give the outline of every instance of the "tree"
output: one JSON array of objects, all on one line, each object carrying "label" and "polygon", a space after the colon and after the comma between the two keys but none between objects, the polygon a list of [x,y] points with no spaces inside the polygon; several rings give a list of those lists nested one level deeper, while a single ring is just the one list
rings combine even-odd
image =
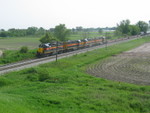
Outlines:
[{"label": "tree", "polygon": [[43,28],[41,27],[37,30],[36,35],[40,35],[41,36],[45,34],[46,30]]},{"label": "tree", "polygon": [[122,33],[123,34],[128,35],[130,32],[130,20],[126,19],[128,20],[124,20],[119,23],[121,24],[117,24],[117,28],[116,31],[118,31]]},{"label": "tree", "polygon": [[68,30],[65,26],[65,24],[61,24],[57,26],[56,26],[54,30],[54,36],[61,41],[66,41],[68,36],[69,36],[70,32],[70,30]]},{"label": "tree", "polygon": [[81,26],[77,26],[76,29],[79,33],[80,32],[83,30],[83,27]]},{"label": "tree", "polygon": [[8,37],[9,35],[10,34],[6,31],[2,31],[1,33],[0,31],[0,37]]},{"label": "tree", "polygon": [[140,32],[140,28],[136,25],[130,25],[130,34],[133,35],[138,35]]},{"label": "tree", "polygon": [[148,24],[147,23],[143,21],[139,21],[139,23],[138,21],[136,25],[140,28],[140,31],[146,33],[148,29]]},{"label": "tree", "polygon": [[99,27],[98,32],[100,35],[103,31],[103,29],[101,28],[100,29]]},{"label": "tree", "polygon": [[38,29],[37,27],[28,27],[27,31],[27,35],[35,35],[35,34]]},{"label": "tree", "polygon": [[54,36],[50,33],[46,33],[40,40],[41,43],[49,43],[53,41],[56,41],[56,37],[55,39]]}]

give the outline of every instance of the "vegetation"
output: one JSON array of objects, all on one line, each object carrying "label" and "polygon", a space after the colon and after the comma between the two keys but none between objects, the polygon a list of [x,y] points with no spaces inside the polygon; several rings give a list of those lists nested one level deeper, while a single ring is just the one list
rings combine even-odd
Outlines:
[{"label": "vegetation", "polygon": [[68,37],[70,33],[70,29],[69,31],[65,26],[65,24],[61,24],[57,26],[56,26],[54,30],[54,35],[57,39],[61,41],[65,41],[68,40]]},{"label": "vegetation", "polygon": [[54,41],[58,40],[55,38],[54,37],[52,34],[47,32],[40,40],[41,43],[48,43]]},{"label": "vegetation", "polygon": [[54,62],[41,65],[40,66],[6,74],[0,77],[0,112],[3,113],[49,113],[47,112],[56,113],[146,113],[150,112],[150,95],[149,97],[150,90],[150,86],[142,86],[124,83],[119,82],[115,82],[99,78],[94,77],[85,73],[86,65],[96,62],[105,58],[136,47],[146,42],[150,41],[150,37],[146,38],[135,40],[129,42],[116,45],[109,47],[106,49],[104,48],[74,56],[59,60],[58,62]]},{"label": "vegetation", "polygon": [[46,30],[44,28],[40,27],[41,28],[33,27],[29,27],[26,29],[18,29],[12,28],[7,31],[6,31],[3,29],[0,30],[0,37],[20,37],[31,36],[35,35],[33,36],[40,36],[45,34]]},{"label": "vegetation", "polygon": [[130,35],[128,36],[133,35],[137,35],[141,33],[141,32],[146,33],[148,29],[148,24],[147,23],[143,21],[139,21],[136,25],[130,25],[130,20],[126,19],[128,20],[124,20],[119,23],[121,24],[117,24],[116,32],[117,34],[126,35]]},{"label": "vegetation", "polygon": [[36,49],[32,50],[27,50],[29,49],[25,46],[23,47],[21,47],[20,50],[10,50],[4,51],[3,56],[0,57],[0,65],[4,64],[11,63],[23,60],[32,59],[36,57],[36,52],[37,50]]},{"label": "vegetation", "polygon": [[23,46],[22,48],[21,46],[20,53],[27,53],[28,51],[28,47],[27,46]]},{"label": "vegetation", "polygon": [[146,33],[148,29],[148,24],[147,23],[143,21],[139,21],[136,25],[140,28],[140,31]]},{"label": "vegetation", "polygon": [[126,19],[128,20],[123,20],[119,23],[121,24],[117,24],[117,27],[113,27],[111,28],[107,27],[103,28],[97,27],[99,28],[84,28],[81,26],[77,26],[76,28],[68,29],[65,26],[65,24],[61,24],[56,26],[55,28],[51,28],[47,30],[41,27],[40,28],[34,27],[29,27],[26,29],[18,29],[12,28],[6,31],[7,30],[1,29],[0,32],[0,37],[22,37],[33,36],[40,37],[44,35],[47,32],[51,34],[55,33],[54,34],[54,37],[60,40],[60,41],[64,41],[68,39],[69,34],[73,34],[71,35],[77,34],[82,32],[82,37],[85,38],[89,38],[90,32],[95,32],[99,33],[99,35],[103,34],[104,31],[116,30],[116,32],[115,34],[123,36],[130,35],[136,35],[140,33],[141,32],[146,33],[148,29],[148,23],[141,21],[137,22],[137,24],[133,25],[130,24],[130,20]]}]

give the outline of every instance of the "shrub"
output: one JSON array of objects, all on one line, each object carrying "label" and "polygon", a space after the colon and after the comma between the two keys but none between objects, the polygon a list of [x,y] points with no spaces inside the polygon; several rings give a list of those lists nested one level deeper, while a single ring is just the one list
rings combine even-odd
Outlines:
[{"label": "shrub", "polygon": [[27,46],[23,46],[22,48],[21,46],[20,53],[27,53],[28,51],[28,47]]}]

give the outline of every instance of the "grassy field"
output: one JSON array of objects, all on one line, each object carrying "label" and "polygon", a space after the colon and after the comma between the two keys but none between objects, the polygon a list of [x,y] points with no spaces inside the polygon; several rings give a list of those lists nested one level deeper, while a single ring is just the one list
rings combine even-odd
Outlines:
[{"label": "grassy field", "polygon": [[17,38],[15,37],[11,37],[9,38],[0,38],[0,50],[14,50],[19,49],[23,46],[26,46],[30,48],[31,49],[39,48],[38,47],[39,43],[40,45],[39,39],[41,38],[29,37],[21,37]]},{"label": "grassy field", "polygon": [[36,55],[37,49],[31,49],[33,50],[28,50],[27,53],[21,53],[20,50],[8,50],[4,51],[2,56],[0,58],[0,65],[2,65],[15,62],[23,60],[31,59],[36,58]]},{"label": "grassy field", "polygon": [[107,48],[100,49],[82,54],[62,59],[57,62],[48,63],[35,67],[19,71],[6,74],[0,77],[0,113],[150,113],[150,86],[142,86],[125,83],[119,82],[115,82],[99,78],[94,77],[90,75],[86,74],[85,70],[88,65],[104,59],[111,56],[136,47],[146,42],[150,41],[149,36],[148,38],[140,39],[121,44],[115,45]]}]

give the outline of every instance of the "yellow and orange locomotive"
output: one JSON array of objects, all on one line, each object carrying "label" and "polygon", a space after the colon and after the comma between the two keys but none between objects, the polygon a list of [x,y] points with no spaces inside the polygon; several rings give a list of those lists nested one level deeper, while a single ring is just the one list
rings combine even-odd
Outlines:
[{"label": "yellow and orange locomotive", "polygon": [[58,42],[48,43],[40,44],[37,52],[37,56],[39,57],[53,55],[53,54],[66,52],[80,49],[94,46],[102,44],[106,43],[105,42],[105,37],[96,37],[98,38],[93,38],[87,39],[77,40],[62,42]]}]

